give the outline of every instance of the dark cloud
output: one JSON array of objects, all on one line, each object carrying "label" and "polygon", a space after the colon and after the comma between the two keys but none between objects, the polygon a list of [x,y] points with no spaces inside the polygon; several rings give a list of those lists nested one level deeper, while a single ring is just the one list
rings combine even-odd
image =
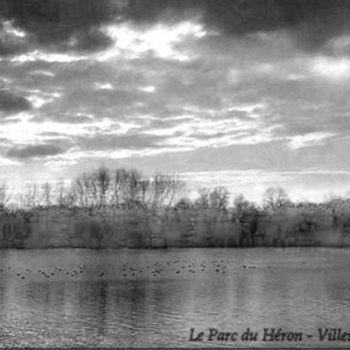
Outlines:
[{"label": "dark cloud", "polygon": [[19,96],[8,91],[4,90],[0,91],[0,111],[8,112],[9,113],[13,113],[22,111],[27,110],[31,108],[31,105],[27,99],[21,96]]},{"label": "dark cloud", "polygon": [[0,56],[7,56],[13,54],[19,53],[25,50],[26,49],[26,45],[22,38],[19,38],[14,36],[7,33],[6,34],[5,26],[0,21]]},{"label": "dark cloud", "polygon": [[[350,0],[195,0],[66,0],[1,0],[0,5],[0,20],[13,20],[15,25],[29,33],[36,43],[62,50],[72,49],[93,51],[106,47],[111,43],[111,39],[101,31],[101,25],[114,21],[132,20],[137,23],[153,23],[157,21],[176,21],[185,19],[194,15],[202,15],[205,23],[210,26],[219,30],[228,35],[243,35],[260,31],[287,30],[292,33],[297,41],[304,49],[313,50],[322,47],[327,40],[350,31]],[[17,42],[5,42],[0,40],[0,54],[14,53],[23,49]]]},{"label": "dark cloud", "polygon": [[12,158],[18,158],[23,159],[35,157],[45,157],[47,156],[59,154],[64,152],[65,151],[61,148],[57,146],[50,144],[42,144],[40,145],[31,145],[20,148],[15,147],[8,150],[6,154],[7,157]]},{"label": "dark cloud", "polygon": [[350,31],[350,23],[348,19],[350,15],[350,0],[344,0],[228,0],[147,0],[131,0],[127,9],[127,16],[135,21],[150,22],[164,18],[177,18],[196,13],[204,14],[204,19],[207,24],[221,30],[225,33],[231,35],[242,35],[262,31],[272,31],[282,29],[291,31],[301,46],[306,49],[316,49],[322,46],[328,39]]},{"label": "dark cloud", "polygon": [[20,0],[2,0],[0,3],[0,18],[7,20],[13,20],[15,25],[33,35],[35,39],[39,44],[51,46],[64,49],[69,48],[80,50],[95,50],[104,47],[110,43],[110,39],[100,31],[100,25],[116,18],[120,11],[125,1],[111,0],[28,0],[24,1]]},{"label": "dark cloud", "polygon": [[84,32],[80,31],[74,36],[74,40],[77,42],[74,44],[74,48],[78,50],[85,51],[91,51],[95,50],[102,49],[110,45],[112,42],[111,38],[107,36],[98,29],[99,28],[94,27],[89,29],[88,32]]},{"label": "dark cloud", "polygon": [[4,42],[4,41],[0,39],[0,56],[6,56],[15,54],[24,51],[24,49],[22,45],[17,45],[16,43],[8,42]]}]

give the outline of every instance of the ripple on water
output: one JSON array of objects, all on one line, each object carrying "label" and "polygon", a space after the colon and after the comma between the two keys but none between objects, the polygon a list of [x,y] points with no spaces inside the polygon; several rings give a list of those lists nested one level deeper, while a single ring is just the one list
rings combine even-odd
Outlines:
[{"label": "ripple on water", "polygon": [[350,323],[350,306],[348,292],[350,288],[350,251],[343,249],[260,249],[185,249],[141,251],[97,251],[64,249],[49,251],[0,251],[0,346],[7,346],[177,346],[189,346],[188,339],[190,327],[206,330],[210,327],[217,327],[224,330],[262,329],[262,325],[269,327],[284,327],[295,331],[302,330],[313,332],[319,327],[344,327]]}]

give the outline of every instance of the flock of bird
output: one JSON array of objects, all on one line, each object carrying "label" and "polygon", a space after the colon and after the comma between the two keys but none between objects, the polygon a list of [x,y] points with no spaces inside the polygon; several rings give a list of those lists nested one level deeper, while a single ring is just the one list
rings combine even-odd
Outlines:
[{"label": "flock of bird", "polygon": [[[111,268],[112,265],[101,267],[96,266],[88,268],[85,264],[79,264],[69,269],[54,267],[47,269],[42,268],[36,269],[25,268],[15,272],[18,279],[25,280],[32,276],[35,276],[45,280],[56,279],[54,278],[65,279],[79,279],[84,277],[101,279],[104,277],[127,279],[149,277],[190,276],[199,275],[201,276],[206,273],[225,274],[229,272],[233,266],[237,267],[237,265],[232,263],[233,261],[221,259],[215,259],[211,261],[203,261],[195,263],[188,261],[175,260],[163,262],[146,262],[142,264],[134,264],[127,262],[120,264],[115,268]],[[256,265],[248,265],[244,264],[238,267],[242,269],[255,269]],[[10,266],[6,269],[0,269],[0,273],[12,270]]]},{"label": "flock of bird", "polygon": [[[22,280],[26,280],[27,278],[36,274],[46,279],[50,279],[55,277],[55,276],[64,274],[69,277],[73,277],[82,276],[84,272],[85,269],[86,271],[86,265],[80,265],[80,264],[76,266],[78,267],[71,270],[65,270],[61,268],[55,267],[52,269],[46,269],[40,268],[37,270],[27,268],[16,272],[17,279],[18,278]],[[11,269],[10,265],[9,267],[5,268],[0,268],[0,273],[6,272],[6,269],[9,273]]]}]

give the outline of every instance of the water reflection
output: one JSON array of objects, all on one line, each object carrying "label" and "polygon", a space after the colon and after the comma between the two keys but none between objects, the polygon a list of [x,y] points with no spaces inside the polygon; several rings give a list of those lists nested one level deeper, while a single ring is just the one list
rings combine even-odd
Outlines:
[{"label": "water reflection", "polygon": [[[247,328],[261,332],[264,327],[281,327],[288,330],[308,332],[316,335],[305,343],[292,345],[318,345],[317,327],[346,327],[350,320],[350,298],[348,292],[350,288],[350,253],[346,250],[338,250],[336,255],[332,250],[282,250],[254,249],[240,250],[220,249],[194,250],[119,252],[108,252],[107,257],[95,252],[83,251],[70,255],[71,251],[56,250],[54,260],[46,251],[38,252],[35,259],[32,251],[4,251],[0,257],[0,323],[0,346],[193,346],[188,342],[191,327],[207,332],[211,326],[222,330],[243,332]],[[86,264],[86,275],[79,277],[59,277],[44,281],[39,273],[35,274],[44,265],[63,269],[64,265],[74,266],[82,263]],[[137,278],[122,278],[121,265],[127,263],[143,267],[156,261],[164,273],[156,276],[150,275]],[[193,261],[191,267],[196,273],[183,272],[177,274],[178,269],[172,269],[172,262]],[[16,275],[29,265],[33,272],[23,280]],[[225,268],[224,273],[215,272],[219,258]],[[234,345],[206,342],[201,346]],[[237,345],[275,345],[270,343],[247,344],[241,343]],[[102,279],[97,275],[101,269],[106,273]],[[204,272],[199,267],[205,265],[208,269]],[[331,254],[332,260],[324,257]],[[244,264],[252,268],[242,268]]]}]

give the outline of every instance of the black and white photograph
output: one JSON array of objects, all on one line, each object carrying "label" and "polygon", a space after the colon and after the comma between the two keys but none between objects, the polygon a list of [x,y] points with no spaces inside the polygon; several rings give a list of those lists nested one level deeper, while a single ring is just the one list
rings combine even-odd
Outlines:
[{"label": "black and white photograph", "polygon": [[0,0],[0,348],[320,348],[350,348],[350,0]]}]

